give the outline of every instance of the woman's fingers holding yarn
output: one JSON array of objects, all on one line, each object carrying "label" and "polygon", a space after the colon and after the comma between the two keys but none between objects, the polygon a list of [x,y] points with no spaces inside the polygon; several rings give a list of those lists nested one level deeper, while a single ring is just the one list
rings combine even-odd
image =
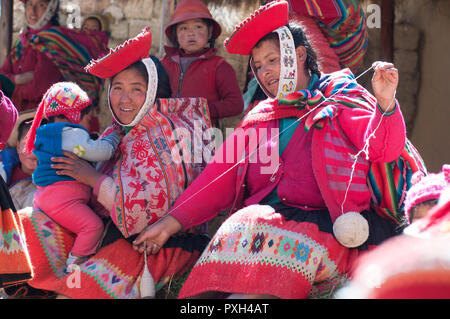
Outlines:
[{"label": "woman's fingers holding yarn", "polygon": [[140,244],[137,244],[133,243],[133,249],[137,251],[142,254],[145,250],[147,254],[157,254],[161,248],[162,247],[158,244],[154,242],[149,240],[146,240]]},{"label": "woman's fingers holding yarn", "polygon": [[386,62],[382,62],[378,61],[371,64],[374,70],[374,74],[372,80],[372,85],[374,94],[377,100],[383,111],[387,111],[392,106],[398,84],[399,78],[398,71],[392,63]]},{"label": "woman's fingers holding yarn", "polygon": [[148,253],[156,254],[166,242],[169,238],[169,237],[177,232],[181,229],[181,225],[176,219],[169,215],[166,215],[165,217],[159,220],[155,223],[147,226],[138,236],[133,242],[133,248],[141,253],[145,252],[144,251],[144,246],[145,244]]}]

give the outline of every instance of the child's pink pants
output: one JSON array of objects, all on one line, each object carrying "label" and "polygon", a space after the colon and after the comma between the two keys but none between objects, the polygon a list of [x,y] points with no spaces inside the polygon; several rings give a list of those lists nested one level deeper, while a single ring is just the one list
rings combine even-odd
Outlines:
[{"label": "child's pink pants", "polygon": [[43,187],[39,187],[34,196],[34,207],[38,208],[42,211],[58,224],[77,235],[71,253],[76,256],[86,256],[95,253],[98,245],[101,239],[104,227],[100,218],[87,204],[90,198],[91,187],[76,181],[62,181]]}]

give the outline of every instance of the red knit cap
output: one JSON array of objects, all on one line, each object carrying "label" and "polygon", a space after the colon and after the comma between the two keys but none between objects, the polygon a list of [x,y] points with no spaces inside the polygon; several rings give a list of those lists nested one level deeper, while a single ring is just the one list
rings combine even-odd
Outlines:
[{"label": "red knit cap", "polygon": [[252,15],[243,21],[240,25],[236,26],[236,30],[232,33],[230,37],[226,39],[224,45],[227,51],[231,54],[250,55],[252,49],[261,38],[279,28],[288,24],[289,20],[289,4],[285,1],[272,1],[256,10]]},{"label": "red knit cap", "polygon": [[29,154],[34,148],[34,142],[37,128],[40,126],[43,116],[47,119],[52,116],[63,115],[72,123],[77,124],[81,121],[81,111],[92,103],[86,92],[81,89],[78,85],[72,82],[58,82],[50,87],[41,100],[31,127],[27,135],[26,150]]},{"label": "red knit cap", "polygon": [[431,200],[436,200],[440,198],[441,193],[450,182],[450,165],[443,165],[442,171],[437,174],[433,174],[424,175],[420,170],[413,175],[412,180],[413,185],[411,187],[408,191],[405,200],[405,214],[408,221],[409,221],[412,208],[426,201]]},{"label": "red knit cap", "polygon": [[219,23],[214,20],[210,12],[204,3],[199,0],[184,0],[179,3],[174,12],[170,21],[165,30],[166,35],[170,39],[172,39],[173,26],[181,22],[193,19],[206,19],[210,20],[213,24],[213,35],[214,39],[217,39],[221,33],[221,27]]}]

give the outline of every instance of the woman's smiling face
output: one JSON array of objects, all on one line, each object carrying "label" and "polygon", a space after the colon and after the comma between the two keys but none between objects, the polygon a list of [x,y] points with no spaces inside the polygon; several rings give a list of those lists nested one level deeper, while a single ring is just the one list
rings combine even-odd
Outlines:
[{"label": "woman's smiling face", "polygon": [[32,25],[36,24],[45,12],[49,4],[49,0],[27,0],[25,3],[25,16],[29,24]]},{"label": "woman's smiling face", "polygon": [[110,92],[109,96],[111,108],[117,120],[119,120],[121,124],[126,125],[131,123],[139,112],[143,105],[146,99],[147,85],[147,81],[138,70],[134,68],[126,69],[117,74],[112,80]]}]

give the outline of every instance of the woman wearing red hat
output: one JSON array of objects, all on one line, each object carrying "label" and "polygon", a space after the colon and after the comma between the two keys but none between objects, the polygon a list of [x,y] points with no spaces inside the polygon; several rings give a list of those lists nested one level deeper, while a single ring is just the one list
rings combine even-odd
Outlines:
[{"label": "woman wearing red hat", "polygon": [[199,0],[183,0],[178,5],[165,31],[168,38],[174,47],[165,46],[166,56],[162,59],[162,63],[168,72],[172,91],[172,97],[207,97],[209,110],[213,125],[218,126],[218,119],[239,115],[243,109],[243,99],[234,70],[224,58],[216,55],[217,51],[214,47],[214,42],[221,33],[221,26],[214,20],[206,6]]},{"label": "woman wearing red hat", "polygon": [[28,42],[30,37],[53,26],[58,26],[57,12],[59,7],[59,0],[28,0],[24,1],[26,28],[20,33],[20,40],[15,43],[10,54],[1,68],[0,72],[8,77],[15,86],[12,97],[12,100],[17,107],[19,111],[37,108],[43,95],[52,84],[63,80],[63,76],[59,71],[57,67],[44,53],[34,49]]},{"label": "woman wearing red hat", "polygon": [[9,55],[0,69],[0,73],[8,77],[15,86],[11,99],[19,111],[37,108],[43,95],[52,84],[65,80],[76,82],[86,90],[95,102],[101,88],[99,79],[86,75],[83,68],[91,58],[96,58],[106,53],[107,37],[103,32],[87,35],[77,30],[61,27],[58,20],[58,13],[60,0],[22,0],[25,7],[25,15],[26,27],[21,31],[19,39],[15,42]]},{"label": "woman wearing red hat", "polygon": [[[202,133],[211,127],[205,99],[196,98],[170,99],[170,87],[168,77],[161,63],[155,57],[149,57],[151,42],[151,32],[147,27],[140,34],[114,49],[105,57],[91,62],[86,68],[89,73],[104,79],[110,79],[108,99],[114,123],[99,137],[111,136],[115,131],[123,135],[116,151],[111,160],[100,163],[96,169],[73,154],[63,153],[68,157],[55,157],[52,167],[57,170],[57,175],[68,176],[91,187],[94,195],[92,202],[93,210],[105,219],[105,231],[97,252],[86,261],[82,262],[67,276],[64,264],[74,242],[74,235],[50,219],[44,211],[34,210],[30,216],[21,216],[31,260],[35,270],[33,279],[29,283],[32,287],[56,292],[61,295],[72,298],[139,298],[145,296],[144,292],[161,288],[174,276],[181,274],[192,265],[209,240],[206,236],[188,233],[172,238],[162,249],[162,254],[149,256],[147,260],[149,270],[156,286],[146,287],[143,280],[144,256],[132,249],[131,242],[146,226],[159,220],[182,192],[200,172],[205,164],[188,162],[175,157],[175,153],[187,155],[177,139],[178,134],[197,134],[193,129],[194,121]],[[81,287],[75,286],[78,278]]]},{"label": "woman wearing red hat", "polygon": [[[395,95],[399,74],[392,64],[380,62],[372,64],[375,71],[372,82],[375,97],[357,83],[352,73],[347,69],[326,75],[321,74],[315,55],[301,27],[288,22],[288,3],[284,1],[273,1],[258,10],[241,24],[224,44],[229,53],[251,55],[252,69],[259,83],[269,98],[256,106],[227,139],[203,172],[179,198],[167,216],[144,230],[134,243],[136,249],[143,252],[145,243],[148,252],[155,254],[168,237],[177,231],[208,221],[224,209],[230,209],[231,215],[221,226],[196,264],[180,292],[179,298],[198,296],[215,297],[227,294],[232,298],[253,297],[305,298],[319,292],[330,292],[345,278],[360,250],[366,250],[395,234],[396,224],[392,221],[381,217],[375,209],[386,202],[373,202],[371,191],[378,181],[379,171],[369,189],[369,173],[373,174],[375,164],[393,162],[389,169],[398,170],[394,164],[401,154],[405,156],[405,126]],[[364,155],[358,154],[360,150],[366,150]],[[388,195],[396,198],[397,192]],[[383,188],[380,195],[386,196]],[[369,138],[376,133],[376,139]]]}]

